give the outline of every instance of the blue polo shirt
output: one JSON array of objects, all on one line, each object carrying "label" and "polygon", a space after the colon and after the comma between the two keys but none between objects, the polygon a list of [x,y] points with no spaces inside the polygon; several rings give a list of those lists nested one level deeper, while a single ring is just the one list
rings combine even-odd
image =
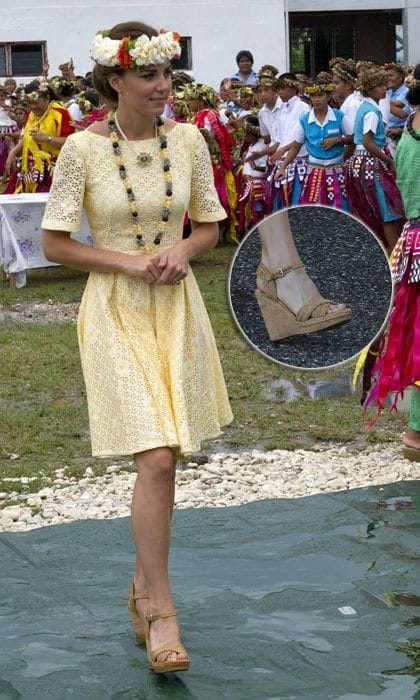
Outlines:
[{"label": "blue polo shirt", "polygon": [[300,117],[300,128],[298,126],[293,138],[300,143],[305,143],[309,155],[309,159],[324,160],[339,159],[343,154],[344,148],[344,144],[337,144],[327,149],[321,148],[321,143],[324,139],[332,137],[340,137],[344,135],[350,135],[352,132],[351,126],[343,113],[339,110],[328,107],[328,111],[325,119],[323,123],[318,122],[313,109]]},{"label": "blue polo shirt", "polygon": [[[395,90],[391,88],[387,90],[387,96],[390,101],[399,101],[404,103],[404,111],[408,116],[410,113],[412,108],[410,107],[406,98],[409,88],[403,84]],[[390,111],[390,115],[388,125],[389,128],[396,128],[394,127],[402,128],[405,124],[406,118],[402,119],[394,115]]]},{"label": "blue polo shirt", "polygon": [[[257,78],[257,73],[253,71],[251,71],[251,72],[247,79],[245,83],[242,83],[246,86],[248,86],[252,85],[256,82]],[[243,82],[243,81],[239,72],[239,71],[229,77],[233,79],[239,80]]]}]

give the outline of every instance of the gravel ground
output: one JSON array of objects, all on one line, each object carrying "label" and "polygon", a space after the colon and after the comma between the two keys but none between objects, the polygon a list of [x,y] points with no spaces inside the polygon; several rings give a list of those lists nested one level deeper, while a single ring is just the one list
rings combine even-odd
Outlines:
[{"label": "gravel ground", "polygon": [[46,302],[34,301],[18,302],[9,307],[5,307],[0,304],[0,322],[7,321],[12,321],[22,323],[43,323],[47,324],[57,322],[68,322],[75,321],[78,313],[79,306],[79,302],[66,303],[60,303],[50,299]]},{"label": "gravel ground", "polygon": [[[199,465],[194,461],[177,470],[176,508],[233,506],[268,498],[294,498],[320,493],[326,493],[420,478],[420,467],[402,458],[401,447],[396,445],[383,448],[373,447],[355,455],[342,446],[333,446],[318,451],[298,450],[291,452],[284,450],[265,452],[255,450],[239,453],[219,453],[212,455],[207,463]],[[34,528],[86,519],[105,519],[128,516],[133,486],[136,476],[133,470],[123,472],[124,466],[108,466],[106,476],[94,478],[92,470],[88,467],[83,479],[66,478],[64,470],[57,470],[55,482],[35,494],[0,493],[0,500],[5,506],[0,512],[0,531],[24,531]],[[7,499],[17,500],[18,504],[7,506]]]},{"label": "gravel ground", "polygon": [[261,255],[260,241],[257,228],[244,240],[232,264],[229,286],[231,305],[239,327],[247,340],[265,355],[279,362],[298,368],[319,368],[333,365],[344,361],[359,353],[379,332],[389,309],[392,288],[389,267],[383,250],[374,237],[362,224],[352,217],[336,210],[319,206],[302,206],[289,210],[289,218],[296,246],[310,276],[324,297],[350,305],[353,313],[351,321],[342,326],[306,335],[297,336],[277,342],[270,342],[255,297],[256,271]]}]

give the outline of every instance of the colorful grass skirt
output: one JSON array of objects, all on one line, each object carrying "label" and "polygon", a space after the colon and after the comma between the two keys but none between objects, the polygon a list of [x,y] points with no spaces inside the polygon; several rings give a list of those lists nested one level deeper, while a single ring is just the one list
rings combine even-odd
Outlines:
[{"label": "colorful grass skirt", "polygon": [[301,187],[301,191],[298,204],[318,204],[325,205],[339,209],[349,211],[345,181],[345,167],[342,163],[338,163],[327,165],[323,165],[308,163],[306,173]]},{"label": "colorful grass skirt", "polygon": [[266,214],[280,210],[286,207],[298,205],[302,184],[306,173],[307,165],[307,157],[303,158],[297,158],[287,166],[284,178],[277,180],[274,179],[277,169],[280,165],[282,161],[270,167],[267,176],[267,185]]},{"label": "colorful grass skirt", "polygon": [[393,308],[386,331],[381,341],[378,358],[373,369],[372,375],[376,379],[376,383],[366,402],[366,407],[375,401],[380,413],[388,395],[395,392],[392,409],[395,409],[397,400],[407,387],[411,386],[420,380],[420,220],[407,222],[393,252],[392,259],[392,274],[397,286]]},{"label": "colorful grass skirt", "polygon": [[346,190],[351,213],[362,221],[377,234],[380,239],[384,241],[383,224],[404,218],[404,210],[400,193],[393,174],[387,165],[377,157],[364,150],[358,151],[346,162]]},{"label": "colorful grass skirt", "polygon": [[246,176],[243,181],[241,190],[238,199],[238,205],[237,216],[239,224],[239,233],[240,237],[258,223],[264,217],[266,193],[267,189],[265,179]]}]

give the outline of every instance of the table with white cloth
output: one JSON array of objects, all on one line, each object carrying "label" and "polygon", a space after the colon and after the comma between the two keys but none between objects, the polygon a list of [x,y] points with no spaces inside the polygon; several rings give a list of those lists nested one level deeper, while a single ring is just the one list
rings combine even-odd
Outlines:
[{"label": "table with white cloth", "polygon": [[[43,253],[41,243],[42,229],[41,225],[48,193],[0,195],[0,265],[6,274],[18,288],[25,286],[26,282],[26,270],[57,265],[47,260]],[[93,246],[88,223],[85,215],[83,212],[80,231],[72,234],[73,238]]]}]

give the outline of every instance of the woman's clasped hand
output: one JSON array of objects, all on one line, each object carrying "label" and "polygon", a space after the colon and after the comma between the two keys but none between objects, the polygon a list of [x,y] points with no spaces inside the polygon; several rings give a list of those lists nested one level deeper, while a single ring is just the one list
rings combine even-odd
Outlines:
[{"label": "woman's clasped hand", "polygon": [[184,247],[183,241],[159,253],[145,253],[137,256],[130,256],[124,271],[126,274],[144,278],[149,284],[168,285],[173,285],[178,283],[187,276],[188,272],[187,266],[188,266],[189,257]]}]

